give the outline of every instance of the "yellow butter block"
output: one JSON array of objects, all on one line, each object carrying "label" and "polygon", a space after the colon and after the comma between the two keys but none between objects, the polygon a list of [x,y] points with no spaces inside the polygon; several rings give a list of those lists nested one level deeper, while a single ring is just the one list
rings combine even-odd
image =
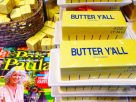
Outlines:
[{"label": "yellow butter block", "polygon": [[3,17],[1,18],[6,17],[8,16],[4,14],[0,14],[0,18]]},{"label": "yellow butter block", "polygon": [[132,28],[135,33],[136,33],[136,21],[132,24]]},{"label": "yellow butter block", "polygon": [[[136,44],[136,41],[131,39],[125,39],[123,40],[100,40],[82,41],[62,41],[60,45],[60,66],[61,74],[63,73],[67,73],[67,72],[71,73],[71,76],[74,73],[82,74],[90,72],[87,79],[94,79],[107,77],[110,78],[123,78],[127,75],[128,79],[131,72],[132,73],[136,74],[135,72],[131,70],[131,67],[136,66],[136,60],[134,56],[135,54],[136,56],[136,49],[134,49]],[[109,71],[107,74],[104,72]],[[122,61],[123,59],[123,63]]]},{"label": "yellow butter block", "polygon": [[18,7],[25,5],[25,0],[13,0],[15,1],[15,5]]},{"label": "yellow butter block", "polygon": [[10,14],[10,18],[13,20],[21,20],[22,18],[20,8],[15,8],[15,10],[14,8]]},{"label": "yellow butter block", "polygon": [[127,25],[123,15],[122,15],[121,11],[89,11],[83,11],[85,12],[79,11],[63,11],[62,22],[62,40],[64,40],[63,38],[65,34],[67,35],[76,34],[80,35],[82,34],[86,35],[87,34],[91,34],[93,35],[93,39],[97,39],[99,40],[101,34],[101,38],[105,38],[102,36],[118,35],[122,35],[122,38],[126,30]]},{"label": "yellow butter block", "polygon": [[82,3],[83,1],[83,3],[87,1],[85,0],[80,0],[78,1]]},{"label": "yellow butter block", "polygon": [[45,50],[49,50],[53,47],[52,46],[51,38],[43,38],[41,44],[42,49],[43,51]]},{"label": "yellow butter block", "polygon": [[39,39],[35,38],[36,37],[33,37],[29,38],[26,42],[28,49],[34,51],[38,50],[38,47]]},{"label": "yellow butter block", "polygon": [[72,3],[79,3],[79,0],[72,0]]},{"label": "yellow butter block", "polygon": [[25,5],[30,5],[32,9],[37,9],[38,8],[38,4],[37,0],[25,0]]},{"label": "yellow butter block", "polygon": [[49,27],[54,29],[55,27],[55,23],[51,21],[47,21],[44,23],[44,27]]},{"label": "yellow butter block", "polygon": [[25,19],[31,16],[32,15],[32,11],[30,5],[22,5],[24,6],[20,6],[20,10],[22,18]]},{"label": "yellow butter block", "polygon": [[49,27],[44,26],[41,30],[41,32],[46,33],[44,34],[48,34],[46,35],[51,38],[54,37],[54,29],[53,29]]},{"label": "yellow butter block", "polygon": [[12,0],[1,0],[0,3],[0,13],[5,14],[9,14],[12,10],[14,6],[13,4],[12,6]]},{"label": "yellow butter block", "polygon": [[7,17],[0,17],[0,23],[5,23],[10,22],[10,19]]}]

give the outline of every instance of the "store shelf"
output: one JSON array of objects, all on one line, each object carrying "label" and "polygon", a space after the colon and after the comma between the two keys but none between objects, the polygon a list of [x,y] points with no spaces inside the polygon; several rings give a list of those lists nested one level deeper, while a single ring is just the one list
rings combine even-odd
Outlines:
[{"label": "store shelf", "polygon": [[49,72],[49,81],[48,81],[50,86],[102,86],[100,85],[105,86],[115,86],[113,85],[118,86],[132,86],[136,85],[136,79],[110,79],[112,78],[108,79],[97,79],[81,80],[74,80],[62,81],[61,78],[60,70],[59,66],[60,60],[60,52],[59,50],[61,49],[52,49],[51,52],[50,66],[49,69],[50,69]]},{"label": "store shelf", "polygon": [[[113,100],[113,98],[111,98],[111,101],[108,97],[104,98],[106,97],[99,97],[98,100],[96,100],[95,99],[97,99],[97,97],[94,99],[94,98],[90,97],[82,97],[78,98],[76,97],[72,97],[72,100],[70,99],[71,97],[65,97],[65,99],[64,99],[61,97],[57,98],[59,97],[55,98],[55,102],[129,102],[128,98],[121,98]],[[92,100],[87,100],[90,98],[91,99],[92,98]],[[107,98],[107,99],[106,100],[106,98]],[[81,99],[81,100],[80,101],[80,99]]]},{"label": "store shelf", "polygon": [[[61,22],[56,22],[55,27],[54,41],[55,45],[60,45],[60,43],[62,40],[62,33]],[[131,39],[131,35],[130,37],[129,32],[130,32],[127,28],[125,35],[124,34],[124,39]],[[130,26],[130,24],[127,25]]]},{"label": "store shelf", "polygon": [[[73,86],[75,87],[66,87],[67,89],[66,91],[63,86],[63,91],[59,88],[61,87],[52,87],[52,96],[57,97],[65,97],[69,96],[67,97],[76,96],[93,96],[100,97],[98,96],[105,97],[107,96],[108,97],[135,97],[136,95],[136,91],[135,87],[120,87],[120,88],[117,86],[113,87],[107,86],[109,87],[101,87],[103,86],[96,87],[95,85],[94,89],[92,86],[88,87],[89,86],[85,87],[85,85],[82,90],[82,87],[77,87]],[[70,90],[71,89],[73,90]]]},{"label": "store shelf", "polygon": [[112,7],[119,6],[124,6],[132,3],[132,0],[124,0],[121,2],[90,2],[76,3],[66,3],[66,0],[57,0],[57,4],[61,7],[74,7],[86,5],[93,6],[108,6]]}]

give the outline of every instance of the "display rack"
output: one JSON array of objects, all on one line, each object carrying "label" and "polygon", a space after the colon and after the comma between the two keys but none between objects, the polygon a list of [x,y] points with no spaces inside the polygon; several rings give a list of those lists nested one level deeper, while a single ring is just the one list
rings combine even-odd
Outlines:
[{"label": "display rack", "polygon": [[93,87],[90,87],[90,91],[89,88],[86,88],[86,90],[84,86],[83,88],[85,89],[81,90],[80,88],[79,92],[77,89],[64,92],[60,90],[60,87],[52,87],[51,92],[52,90],[52,96],[57,97],[55,96],[60,97],[64,97],[79,96],[91,96],[95,97],[93,96],[98,97],[135,97],[136,95],[136,91],[135,87],[129,87],[125,89],[125,87],[124,85],[124,89],[119,89],[117,86],[117,89],[108,89],[107,87],[107,91],[105,87],[105,89],[101,89],[103,88],[100,86],[96,89],[93,89]]},{"label": "display rack", "polygon": [[117,6],[124,6],[132,3],[132,0],[124,0],[121,2],[90,2],[76,3],[66,3],[66,0],[57,0],[57,4],[61,7],[74,7],[86,5],[93,6],[108,6],[112,7]]},{"label": "display rack", "polygon": [[[89,101],[85,99],[87,98],[84,99],[82,96],[80,101],[78,100],[77,99],[76,101],[77,97],[73,97],[75,100],[74,101],[72,100],[73,101],[69,100],[69,97],[66,97],[66,99],[68,100],[64,101],[62,97],[58,97],[60,98],[55,98],[55,102],[86,102],[90,102],[90,99]],[[128,100],[130,99],[126,98],[121,98],[117,101],[114,102],[117,102],[132,102]],[[92,102],[113,102],[113,101],[108,100],[106,101],[107,100],[100,101],[92,100]],[[81,101],[81,100],[82,100],[83,101]]]},{"label": "display rack", "polygon": [[57,48],[59,49],[52,49],[51,52],[50,67],[49,66],[50,71],[49,72],[49,76],[53,76],[51,77],[49,77],[49,85],[53,87],[54,86],[132,86],[136,85],[136,79],[96,79],[84,80],[66,81],[62,81],[61,78],[60,70],[59,66],[60,58],[60,52],[59,50],[61,49]]}]

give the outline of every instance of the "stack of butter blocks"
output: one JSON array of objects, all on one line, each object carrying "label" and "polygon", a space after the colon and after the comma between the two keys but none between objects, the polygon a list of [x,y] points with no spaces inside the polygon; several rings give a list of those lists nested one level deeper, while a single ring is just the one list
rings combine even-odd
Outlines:
[{"label": "stack of butter blocks", "polygon": [[55,23],[51,21],[46,21],[43,28],[37,33],[26,41],[27,46],[29,50],[36,51],[42,51],[49,50],[55,47],[54,42],[54,29]]},{"label": "stack of butter blocks", "polygon": [[[38,4],[37,0],[1,0],[0,3],[0,16],[1,20],[0,18],[0,23],[11,22],[9,21],[20,20],[25,19],[29,17],[34,13],[32,12],[38,8]],[[1,16],[4,15],[6,16]]]},{"label": "stack of butter blocks", "polygon": [[[135,80],[136,76],[136,58],[133,56],[136,55],[136,48],[135,50],[136,40],[130,40],[122,39],[126,31],[127,25],[124,17],[121,11],[90,11],[92,12],[84,11],[63,11],[61,26],[62,28],[62,40],[60,44],[60,48],[55,50],[53,49],[51,52],[51,59],[49,79],[49,84],[52,88],[52,94],[55,98],[57,102],[74,102],[72,101],[81,102],[94,102],[96,101],[90,101],[91,97],[96,96],[102,96],[105,94],[108,96],[122,96],[133,95],[132,91],[133,89],[132,87],[126,88],[128,87],[122,87],[122,85],[136,85],[136,83],[130,83]],[[119,102],[123,102],[120,99]],[[97,99],[96,102],[99,102]],[[110,102],[109,100],[106,102]],[[114,102],[118,102],[117,100]],[[123,101],[127,102],[127,100]],[[107,101],[102,101],[105,102]]]}]

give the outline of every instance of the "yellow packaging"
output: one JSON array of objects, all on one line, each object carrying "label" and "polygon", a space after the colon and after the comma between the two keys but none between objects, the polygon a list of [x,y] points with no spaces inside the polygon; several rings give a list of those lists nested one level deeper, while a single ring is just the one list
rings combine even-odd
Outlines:
[{"label": "yellow packaging", "polygon": [[49,50],[52,48],[52,42],[51,38],[43,38],[41,43],[42,51]]},{"label": "yellow packaging", "polygon": [[[25,5],[25,0],[13,0],[15,1],[15,4],[17,7],[21,7],[19,6]],[[28,0],[28,1],[29,1],[30,0]]]},{"label": "yellow packaging", "polygon": [[[134,49],[136,44],[136,41],[134,40],[93,40],[91,41],[62,41],[60,45],[60,68],[62,77],[67,74],[72,75],[72,73],[78,73],[77,77],[78,76],[89,72],[89,74],[86,74],[86,78],[89,79],[98,79],[111,78],[115,78],[119,79],[120,78],[122,79],[127,78],[131,78],[130,75],[130,73],[136,75],[135,69],[136,63],[136,58],[134,57],[136,54],[136,49]],[[131,68],[134,68],[134,70],[131,70]]]},{"label": "yellow packaging", "polygon": [[136,21],[132,24],[132,28],[136,34]]},{"label": "yellow packaging", "polygon": [[15,8],[15,10],[14,8],[10,14],[10,18],[13,20],[21,20],[22,18],[20,10],[20,8]]},{"label": "yellow packaging", "polygon": [[25,19],[31,16],[32,15],[32,11],[30,5],[22,5],[24,6],[20,6],[20,11],[23,19]]},{"label": "yellow packaging", "polygon": [[1,0],[0,3],[0,13],[5,14],[9,14],[13,8],[15,6],[13,5],[12,4],[12,0]]},{"label": "yellow packaging", "polygon": [[[93,39],[99,39],[101,35],[101,38],[105,38],[114,39],[123,38],[124,34],[126,30],[127,25],[125,20],[121,12],[121,11],[88,11],[63,11],[62,24],[62,40],[66,40],[64,38],[69,35],[75,34],[79,37],[83,35],[88,36],[86,35],[91,34],[93,35]],[[105,36],[107,37],[104,37]]]},{"label": "yellow packaging", "polygon": [[116,2],[116,0],[109,0],[109,2]]}]

